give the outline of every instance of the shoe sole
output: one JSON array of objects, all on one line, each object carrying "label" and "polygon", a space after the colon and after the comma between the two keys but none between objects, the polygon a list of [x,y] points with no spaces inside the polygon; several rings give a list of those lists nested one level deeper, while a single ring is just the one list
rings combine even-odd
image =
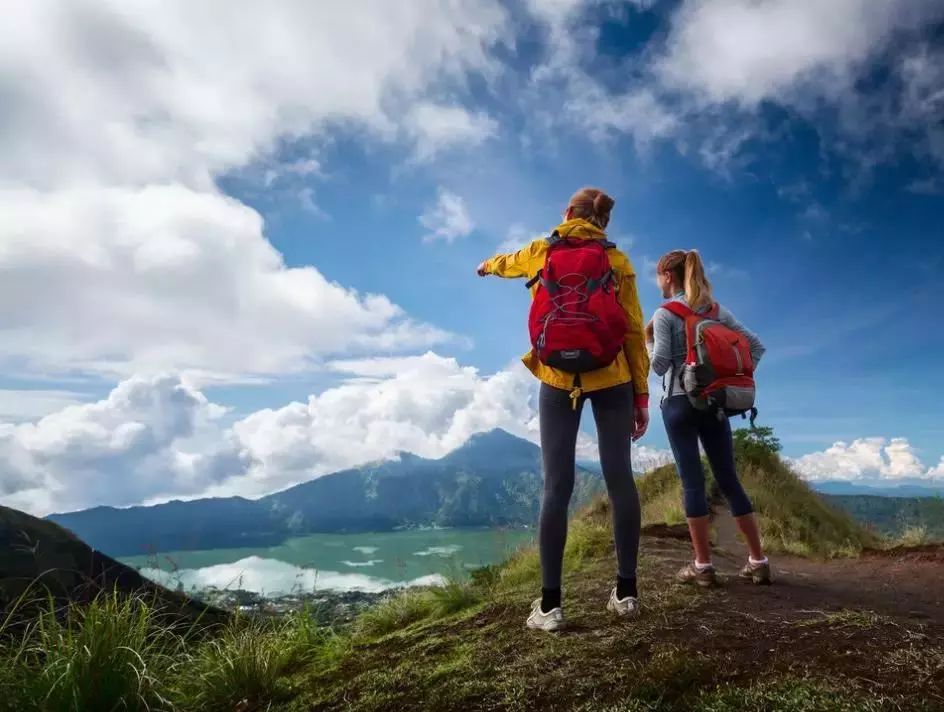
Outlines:
[{"label": "shoe sole", "polygon": [[700,587],[705,588],[715,587],[719,585],[718,579],[705,580],[703,579],[685,579],[677,578],[676,581],[681,584],[693,584]]},{"label": "shoe sole", "polygon": [[620,612],[614,604],[610,601],[608,602],[606,607],[607,611],[613,613],[618,616],[623,618],[630,619],[634,619],[639,617],[639,610],[637,609],[632,612]]},{"label": "shoe sole", "polygon": [[772,585],[772,579],[768,576],[764,577],[764,576],[741,575],[740,577],[742,580],[749,581],[755,585]]},{"label": "shoe sole", "polygon": [[555,632],[563,629],[565,626],[564,622],[553,621],[546,624],[532,624],[529,620],[526,624],[527,629],[548,632]]}]

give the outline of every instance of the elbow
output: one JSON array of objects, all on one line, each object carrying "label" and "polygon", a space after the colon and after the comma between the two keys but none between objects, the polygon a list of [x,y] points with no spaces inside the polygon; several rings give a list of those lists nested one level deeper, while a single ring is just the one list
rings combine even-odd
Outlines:
[{"label": "elbow", "polygon": [[766,348],[761,345],[759,345],[757,349],[752,353],[752,359],[754,363],[755,368],[759,363],[766,352]]},{"label": "elbow", "polygon": [[663,376],[669,369],[671,362],[667,359],[656,356],[651,361],[651,368],[654,373],[659,376]]}]

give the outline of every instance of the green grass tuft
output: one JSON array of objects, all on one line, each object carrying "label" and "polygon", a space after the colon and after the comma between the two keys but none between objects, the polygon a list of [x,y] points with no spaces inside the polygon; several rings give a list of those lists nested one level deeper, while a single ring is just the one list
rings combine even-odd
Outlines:
[{"label": "green grass tuft", "polygon": [[154,710],[168,707],[168,687],[164,676],[180,662],[182,638],[162,623],[160,613],[145,598],[101,595],[85,607],[69,606],[62,613],[52,603],[27,632],[20,654],[13,662],[25,684],[22,703],[24,709],[65,710],[96,712],[100,710]]},{"label": "green grass tuft", "polygon": [[858,694],[849,690],[831,686],[825,682],[801,679],[779,679],[771,681],[759,681],[749,687],[725,685],[702,695],[691,707],[704,712],[741,712],[745,710],[788,710],[792,712],[877,712],[885,710],[900,709],[899,705],[878,695],[872,694]]},{"label": "green grass tuft", "polygon": [[288,697],[289,692],[283,677],[299,654],[299,640],[286,639],[284,626],[277,626],[265,621],[236,619],[218,636],[199,645],[189,658],[186,668],[179,669],[177,701],[182,709],[201,711],[232,709],[241,704],[251,709]]}]

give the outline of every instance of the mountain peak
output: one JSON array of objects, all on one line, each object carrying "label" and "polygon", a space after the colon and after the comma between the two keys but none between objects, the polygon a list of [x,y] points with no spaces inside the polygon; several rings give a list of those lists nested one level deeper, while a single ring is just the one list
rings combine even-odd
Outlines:
[{"label": "mountain peak", "polygon": [[501,428],[497,428],[473,434],[465,443],[444,457],[443,461],[456,466],[472,467],[487,469],[517,467],[531,467],[540,456],[540,450],[538,446]]}]

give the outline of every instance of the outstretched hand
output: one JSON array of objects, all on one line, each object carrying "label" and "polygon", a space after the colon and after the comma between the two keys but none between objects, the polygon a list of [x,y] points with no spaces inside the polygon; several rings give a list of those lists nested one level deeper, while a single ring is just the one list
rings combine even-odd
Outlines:
[{"label": "outstretched hand", "polygon": [[632,435],[632,439],[634,442],[640,439],[647,431],[649,423],[649,412],[648,408],[636,407],[634,409],[634,427]]},{"label": "outstretched hand", "polygon": [[479,264],[476,270],[478,276],[483,277],[489,273],[486,270],[486,264],[483,260],[483,262]]}]

